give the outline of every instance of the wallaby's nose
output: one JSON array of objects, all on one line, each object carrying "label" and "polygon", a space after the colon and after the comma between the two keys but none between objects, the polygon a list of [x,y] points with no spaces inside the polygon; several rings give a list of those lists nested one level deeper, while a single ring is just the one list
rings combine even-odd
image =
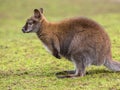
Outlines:
[{"label": "wallaby's nose", "polygon": [[22,28],[22,32],[25,33],[25,28]]}]

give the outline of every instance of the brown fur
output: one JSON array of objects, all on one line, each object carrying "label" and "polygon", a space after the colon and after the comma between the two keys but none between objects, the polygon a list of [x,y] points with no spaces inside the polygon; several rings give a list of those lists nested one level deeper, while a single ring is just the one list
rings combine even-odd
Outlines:
[{"label": "brown fur", "polygon": [[70,77],[83,76],[85,73],[85,68],[90,65],[104,65],[108,67],[110,69],[116,71],[120,71],[120,63],[112,60],[111,51],[111,45],[110,40],[107,34],[103,28],[98,24],[94,21],[86,18],[81,17],[68,19],[64,20],[60,22],[55,23],[51,23],[47,21],[43,14],[43,10],[41,14],[38,10],[37,14],[34,12],[35,15],[30,19],[34,19],[35,17],[35,16],[40,14],[40,15],[39,18],[35,18],[38,20],[40,29],[36,32],[39,38],[44,44],[44,45],[48,47],[48,48],[52,53],[55,57],[60,59],[62,56],[73,62],[75,65],[75,73],[73,74],[68,75],[64,77]]}]

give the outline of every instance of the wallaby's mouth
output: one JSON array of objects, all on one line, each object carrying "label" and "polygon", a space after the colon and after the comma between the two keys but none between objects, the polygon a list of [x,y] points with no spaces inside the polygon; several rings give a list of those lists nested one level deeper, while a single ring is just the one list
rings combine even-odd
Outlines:
[{"label": "wallaby's mouth", "polygon": [[22,32],[25,33],[25,31],[22,27]]},{"label": "wallaby's mouth", "polygon": [[29,33],[33,31],[31,30],[25,30],[23,27],[22,29],[23,34],[24,33]]}]

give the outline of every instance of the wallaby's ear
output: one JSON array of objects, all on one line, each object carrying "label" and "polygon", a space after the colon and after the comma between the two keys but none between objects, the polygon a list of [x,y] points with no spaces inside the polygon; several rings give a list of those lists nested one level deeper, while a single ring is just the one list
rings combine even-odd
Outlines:
[{"label": "wallaby's ear", "polygon": [[38,9],[34,9],[34,14],[35,18],[40,18],[41,16],[41,14],[39,10]]},{"label": "wallaby's ear", "polygon": [[43,15],[43,8],[40,8],[40,11]]}]

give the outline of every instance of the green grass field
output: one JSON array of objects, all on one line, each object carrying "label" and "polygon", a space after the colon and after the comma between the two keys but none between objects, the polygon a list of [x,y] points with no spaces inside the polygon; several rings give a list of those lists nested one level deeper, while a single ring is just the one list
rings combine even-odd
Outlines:
[{"label": "green grass field", "polygon": [[25,24],[25,20],[30,16],[33,15],[33,9],[43,7],[45,15],[49,21],[58,21],[67,18],[77,16],[83,16],[88,17],[100,23],[105,29],[108,33],[110,37],[112,44],[112,48],[113,58],[116,60],[120,61],[120,1],[118,0],[63,0],[65,1],[57,0],[4,0],[0,0],[0,90],[120,90],[120,72],[114,72],[110,71],[106,68],[103,66],[95,67],[97,66],[91,66],[87,68],[87,70],[88,74],[84,77],[65,79],[60,79],[56,78],[55,73],[60,71],[73,69],[74,68],[72,63],[64,59],[59,60],[50,55],[43,47],[41,43],[35,34],[23,34],[21,31],[22,26]]}]

